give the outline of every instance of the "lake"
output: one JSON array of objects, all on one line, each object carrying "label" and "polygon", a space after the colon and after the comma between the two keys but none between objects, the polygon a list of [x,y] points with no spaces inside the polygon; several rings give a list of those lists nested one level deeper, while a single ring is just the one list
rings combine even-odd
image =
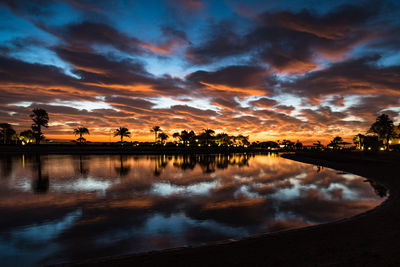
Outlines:
[{"label": "lake", "polygon": [[219,155],[158,155],[146,156],[124,155],[20,155],[0,157],[0,266],[32,266],[73,261],[96,257],[134,253],[190,245],[197,245],[261,233],[302,227],[328,222],[347,217],[366,211],[380,204],[385,198],[386,190],[377,184],[359,176],[330,169],[297,162],[282,158],[275,154],[261,155],[237,154]]}]

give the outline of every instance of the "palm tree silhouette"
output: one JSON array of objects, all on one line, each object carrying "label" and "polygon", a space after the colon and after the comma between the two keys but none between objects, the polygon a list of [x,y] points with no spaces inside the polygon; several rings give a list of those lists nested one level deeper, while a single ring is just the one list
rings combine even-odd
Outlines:
[{"label": "palm tree silhouette", "polygon": [[130,171],[131,167],[128,165],[129,166],[124,166],[124,162],[122,154],[120,154],[120,166],[116,167],[115,166],[115,170],[119,173],[120,177],[126,176]]},{"label": "palm tree silhouette", "polygon": [[159,132],[158,138],[160,139],[161,143],[165,143],[165,142],[169,137],[166,133],[162,132],[160,134]]},{"label": "palm tree silhouette", "polygon": [[176,133],[173,133],[172,137],[176,140],[179,140],[175,142],[178,143],[180,141],[182,141],[182,139],[179,133],[178,132],[174,132]]},{"label": "palm tree silhouette", "polygon": [[151,132],[154,132],[155,138],[155,144],[157,141],[158,134],[157,134],[160,130],[161,132],[161,130],[160,126],[154,126],[151,130]]},{"label": "palm tree silhouette", "polygon": [[201,135],[204,140],[206,145],[209,145],[210,141],[214,138],[215,131],[211,129],[207,128],[208,129],[203,129],[203,133]]},{"label": "palm tree silhouette", "polygon": [[46,175],[42,175],[42,162],[39,154],[37,154],[36,157],[36,162],[35,167],[37,170],[37,179],[32,183],[33,189],[34,192],[40,194],[47,193],[47,192],[49,188],[49,177]]},{"label": "palm tree silhouette", "polygon": [[121,140],[121,145],[123,141],[123,137],[129,137],[127,138],[131,137],[131,134],[127,128],[123,127],[119,127],[119,128],[115,130],[114,135],[115,136],[120,136]]},{"label": "palm tree silhouette", "polygon": [[41,131],[41,127],[43,127],[47,128],[48,126],[49,117],[47,111],[46,111],[43,109],[38,108],[34,108],[32,111],[32,113],[30,116],[34,123],[32,125],[32,129],[35,134],[36,142],[36,144],[39,144],[41,140],[42,138],[43,140],[43,135]]},{"label": "palm tree silhouette", "polygon": [[84,134],[90,134],[88,129],[85,127],[79,127],[75,129],[74,130],[75,137],[77,135],[81,136],[76,140],[78,140],[80,144],[81,143],[87,140],[84,138],[83,137]]},{"label": "palm tree silhouette", "polygon": [[233,137],[228,135],[227,133],[219,133],[216,137],[216,139],[219,145],[229,146],[232,142]]},{"label": "palm tree silhouette", "polygon": [[196,133],[195,135],[194,131],[186,132],[188,131],[185,130],[181,131],[180,135],[180,139],[183,141],[184,145],[189,145],[189,143],[193,142],[194,137],[195,139]]},{"label": "palm tree silhouette", "polygon": [[323,146],[319,140],[318,140],[314,143],[313,144],[317,149],[321,149]]}]

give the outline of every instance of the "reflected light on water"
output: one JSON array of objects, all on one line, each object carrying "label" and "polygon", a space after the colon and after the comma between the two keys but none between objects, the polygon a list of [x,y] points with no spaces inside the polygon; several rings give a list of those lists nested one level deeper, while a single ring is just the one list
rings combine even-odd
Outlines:
[{"label": "reflected light on water", "polygon": [[187,245],[195,245],[265,232],[301,227],[331,221],[361,213],[378,205],[385,199],[386,189],[375,183],[355,175],[284,159],[274,154],[265,155],[233,154],[229,155],[161,155],[143,156],[111,155],[77,155],[17,156],[0,158],[0,261],[2,266],[31,265],[41,265],[80,260],[92,257],[115,255],[161,249]]}]

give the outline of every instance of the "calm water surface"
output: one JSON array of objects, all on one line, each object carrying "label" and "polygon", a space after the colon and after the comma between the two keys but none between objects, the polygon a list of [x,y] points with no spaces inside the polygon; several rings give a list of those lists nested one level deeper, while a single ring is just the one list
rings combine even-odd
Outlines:
[{"label": "calm water surface", "polygon": [[186,245],[194,245],[264,232],[300,227],[331,221],[363,212],[380,204],[386,192],[383,188],[358,176],[280,158],[275,155],[254,155],[237,154],[233,155],[153,156],[130,156],[108,155],[94,156],[64,155],[0,157],[0,266],[20,266],[39,265],[79,260],[94,257],[146,251]]}]

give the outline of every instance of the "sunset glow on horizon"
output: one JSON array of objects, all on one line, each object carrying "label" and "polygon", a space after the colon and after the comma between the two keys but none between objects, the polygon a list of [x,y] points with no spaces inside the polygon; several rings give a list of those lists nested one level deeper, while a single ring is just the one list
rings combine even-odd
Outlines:
[{"label": "sunset glow on horizon", "polygon": [[149,129],[158,124],[172,138],[172,133],[193,129],[197,134],[207,127],[221,133],[250,135],[250,142],[287,139],[309,143],[319,140],[325,143],[338,135],[348,142],[358,133],[365,134],[378,115],[386,113],[398,126],[400,119],[400,2],[393,0],[348,1],[286,0],[282,1],[240,0],[210,1],[191,0],[139,1],[114,1],[72,0],[36,1],[23,0],[19,1],[0,1],[0,123],[10,123],[17,132],[29,129],[32,123],[29,115],[35,107],[45,109],[50,117],[49,128],[43,130],[46,138],[57,140],[75,140],[73,129],[82,125],[91,131],[86,140],[94,142],[119,141],[112,134],[117,127],[127,127],[134,135],[126,141],[154,141],[154,134]]}]

